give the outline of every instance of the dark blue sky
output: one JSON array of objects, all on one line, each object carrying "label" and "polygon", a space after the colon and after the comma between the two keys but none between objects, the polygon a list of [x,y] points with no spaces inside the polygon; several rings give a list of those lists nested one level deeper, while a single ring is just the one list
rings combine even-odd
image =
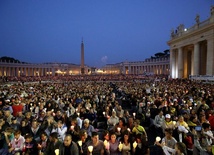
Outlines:
[{"label": "dark blue sky", "polygon": [[183,24],[188,28],[195,24],[195,18],[196,14],[200,15],[201,22],[210,16],[210,7],[214,4],[214,0],[0,0],[0,56],[9,56],[22,61],[35,63],[52,62],[63,62],[80,64],[80,48],[82,36],[84,40],[85,50],[85,61],[86,65],[99,67],[111,63],[121,62],[126,60],[131,61],[137,61],[144,60],[158,52],[162,52],[169,48],[166,42],[170,39],[170,32],[172,28],[176,28],[179,24]]}]

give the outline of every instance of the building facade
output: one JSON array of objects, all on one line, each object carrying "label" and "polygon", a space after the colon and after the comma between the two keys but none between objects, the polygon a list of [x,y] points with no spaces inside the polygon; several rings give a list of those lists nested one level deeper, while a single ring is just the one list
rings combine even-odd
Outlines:
[{"label": "building facade", "polygon": [[132,61],[134,62],[125,61],[120,63],[114,64],[107,64],[107,65],[103,67],[103,73],[110,74],[133,74],[138,75],[142,74],[153,75],[153,74],[158,75],[169,75],[170,71],[170,58],[169,54],[164,54],[163,56],[157,57],[153,57],[149,58],[144,61]]},{"label": "building facade", "polygon": [[195,21],[195,25],[194,25],[190,28],[186,29],[183,24],[179,25],[176,30],[172,30],[171,35],[171,39],[167,42],[170,47],[170,76],[173,78],[187,78],[190,76],[206,75],[210,75],[210,76],[214,75],[214,6],[212,6],[210,12],[210,17],[206,20],[201,22],[200,20],[200,16],[198,15],[196,16]]},{"label": "building facade", "polygon": [[18,76],[16,77],[23,76],[48,76],[67,75],[78,75],[81,73],[80,66],[78,65],[66,63],[46,63],[36,64],[17,62],[10,62],[0,61],[0,76]]}]

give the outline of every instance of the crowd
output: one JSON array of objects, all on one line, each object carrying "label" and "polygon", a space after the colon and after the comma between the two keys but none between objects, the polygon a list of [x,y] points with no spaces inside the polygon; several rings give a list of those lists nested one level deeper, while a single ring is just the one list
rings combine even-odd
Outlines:
[{"label": "crowd", "polygon": [[[214,131],[214,115],[213,111],[214,103],[214,86],[210,84],[204,84],[199,82],[186,79],[169,79],[161,77],[158,81],[155,77],[150,78],[146,77],[146,82],[134,76],[129,76],[123,75],[117,76],[98,76],[53,77],[46,82],[47,77],[36,79],[41,82],[35,83],[25,83],[31,81],[36,81],[33,77],[26,77],[22,78],[21,82],[17,82],[17,78],[9,77],[10,83],[2,84],[0,90],[0,154],[3,155],[106,155],[134,155],[165,154],[185,155],[190,154],[199,155],[206,154],[204,155],[214,154],[214,137],[212,131]],[[11,84],[14,78],[16,82]]]}]

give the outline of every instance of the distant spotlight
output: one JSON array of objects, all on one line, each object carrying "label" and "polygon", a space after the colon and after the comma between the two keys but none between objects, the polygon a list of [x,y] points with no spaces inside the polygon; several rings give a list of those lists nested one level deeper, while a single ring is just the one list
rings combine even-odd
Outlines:
[{"label": "distant spotlight", "polygon": [[185,28],[184,31],[187,31],[187,28]]}]

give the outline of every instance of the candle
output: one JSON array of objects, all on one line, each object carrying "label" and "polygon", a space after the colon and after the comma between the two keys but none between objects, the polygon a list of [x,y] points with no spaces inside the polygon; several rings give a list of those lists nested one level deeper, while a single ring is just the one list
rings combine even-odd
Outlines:
[{"label": "candle", "polygon": [[162,139],[159,137],[160,136],[156,137],[156,142],[158,142]]},{"label": "candle", "polygon": [[56,149],[55,151],[55,155],[59,155],[59,149]]},{"label": "candle", "polygon": [[104,140],[104,145],[106,148],[108,141],[107,140]]},{"label": "candle", "polygon": [[81,148],[82,144],[82,141],[80,141],[82,140],[78,141],[78,144]]},{"label": "candle", "polygon": [[124,145],[120,142],[118,147],[120,151],[122,150],[123,146]]},{"label": "candle", "polygon": [[119,127],[117,129],[119,133],[121,130],[121,128]]},{"label": "candle", "polygon": [[69,127],[71,128],[69,129],[74,130],[74,126],[73,125]]},{"label": "candle", "polygon": [[88,149],[91,154],[93,150],[93,146],[88,146]]},{"label": "candle", "polygon": [[137,146],[137,144],[136,140],[133,144],[133,145],[134,150]]}]

